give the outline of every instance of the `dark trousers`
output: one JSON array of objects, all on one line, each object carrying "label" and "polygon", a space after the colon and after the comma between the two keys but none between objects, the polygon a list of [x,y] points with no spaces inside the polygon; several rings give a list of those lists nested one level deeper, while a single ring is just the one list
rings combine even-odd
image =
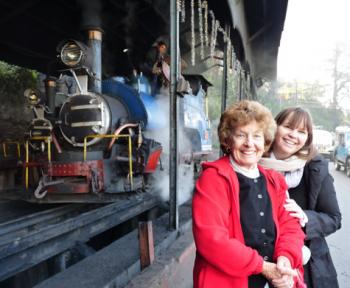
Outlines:
[{"label": "dark trousers", "polygon": [[267,279],[260,274],[256,275],[253,275],[248,278],[248,287],[251,288],[264,288],[266,284],[267,283],[268,283],[270,288],[274,288],[273,287],[267,280]]}]

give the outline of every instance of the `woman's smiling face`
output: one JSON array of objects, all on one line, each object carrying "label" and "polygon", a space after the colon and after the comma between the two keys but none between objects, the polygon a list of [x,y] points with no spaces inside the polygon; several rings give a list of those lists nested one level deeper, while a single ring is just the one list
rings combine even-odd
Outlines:
[{"label": "woman's smiling face", "polygon": [[248,169],[254,168],[262,156],[264,151],[264,134],[262,128],[254,121],[246,125],[239,127],[234,131],[233,136],[233,143],[231,147],[231,154],[236,163],[242,167]]},{"label": "woman's smiling face", "polygon": [[299,123],[299,125],[295,127],[291,127],[290,120],[294,114],[290,114],[280,125],[278,125],[272,150],[274,154],[277,159],[285,159],[293,155],[297,152],[302,148],[303,148],[308,138],[308,132],[304,122]]}]

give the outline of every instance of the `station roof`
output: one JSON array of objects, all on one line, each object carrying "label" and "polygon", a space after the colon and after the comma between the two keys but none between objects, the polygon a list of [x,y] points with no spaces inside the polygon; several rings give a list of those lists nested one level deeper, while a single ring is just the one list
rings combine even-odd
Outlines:
[{"label": "station roof", "polygon": [[[142,62],[146,51],[160,35],[169,35],[169,1],[159,0],[58,0],[51,1],[39,0],[0,0],[0,23],[3,28],[0,39],[0,60],[16,65],[33,69],[44,73],[48,72],[57,55],[56,46],[64,39],[72,38],[79,40],[84,40],[85,35],[83,31],[90,27],[100,27],[103,31],[103,74],[105,78],[114,75],[128,75],[132,69]],[[274,77],[276,69],[276,59],[287,6],[287,0],[271,0],[267,1],[255,0],[246,1],[240,0],[208,0],[209,6],[223,27],[225,22],[230,25],[234,24],[230,11],[234,3],[244,3],[244,15],[248,29],[248,39],[253,50],[260,51],[265,50],[270,57],[268,65],[259,62],[258,55],[261,53],[255,53],[252,60],[257,73],[268,78]],[[181,33],[188,32],[191,28],[187,25],[181,28]],[[189,45],[183,45],[181,53],[188,53]],[[189,17],[190,1],[185,0],[187,7],[187,17]],[[128,49],[127,53],[122,51]]]}]

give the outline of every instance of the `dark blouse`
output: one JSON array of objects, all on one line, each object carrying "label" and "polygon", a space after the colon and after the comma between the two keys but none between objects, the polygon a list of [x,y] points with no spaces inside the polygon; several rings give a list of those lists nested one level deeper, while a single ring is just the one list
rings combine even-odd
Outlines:
[{"label": "dark blouse", "polygon": [[[240,217],[245,243],[248,246],[257,250],[260,255],[263,256],[264,260],[272,262],[276,234],[275,233],[275,228],[273,219],[271,202],[266,187],[266,179],[261,175],[256,179],[249,178],[239,173],[237,173],[240,189]],[[259,288],[264,286],[267,281],[261,274],[248,277],[249,287]]]},{"label": "dark blouse", "polygon": [[304,210],[308,209],[308,201],[307,196],[304,190],[305,190],[306,185],[304,177],[303,176],[299,184],[295,188],[291,188],[288,190],[290,198],[296,201],[300,207]]}]

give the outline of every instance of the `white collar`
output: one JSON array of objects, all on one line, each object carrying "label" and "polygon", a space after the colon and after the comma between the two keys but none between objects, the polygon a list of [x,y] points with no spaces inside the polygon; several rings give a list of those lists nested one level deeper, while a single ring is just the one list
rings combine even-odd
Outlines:
[{"label": "white collar", "polygon": [[230,155],[229,157],[231,166],[235,172],[242,174],[247,177],[253,179],[257,178],[261,175],[260,174],[259,170],[256,164],[255,167],[254,167],[250,169],[245,168],[241,166],[236,162],[234,160],[232,156]]}]

